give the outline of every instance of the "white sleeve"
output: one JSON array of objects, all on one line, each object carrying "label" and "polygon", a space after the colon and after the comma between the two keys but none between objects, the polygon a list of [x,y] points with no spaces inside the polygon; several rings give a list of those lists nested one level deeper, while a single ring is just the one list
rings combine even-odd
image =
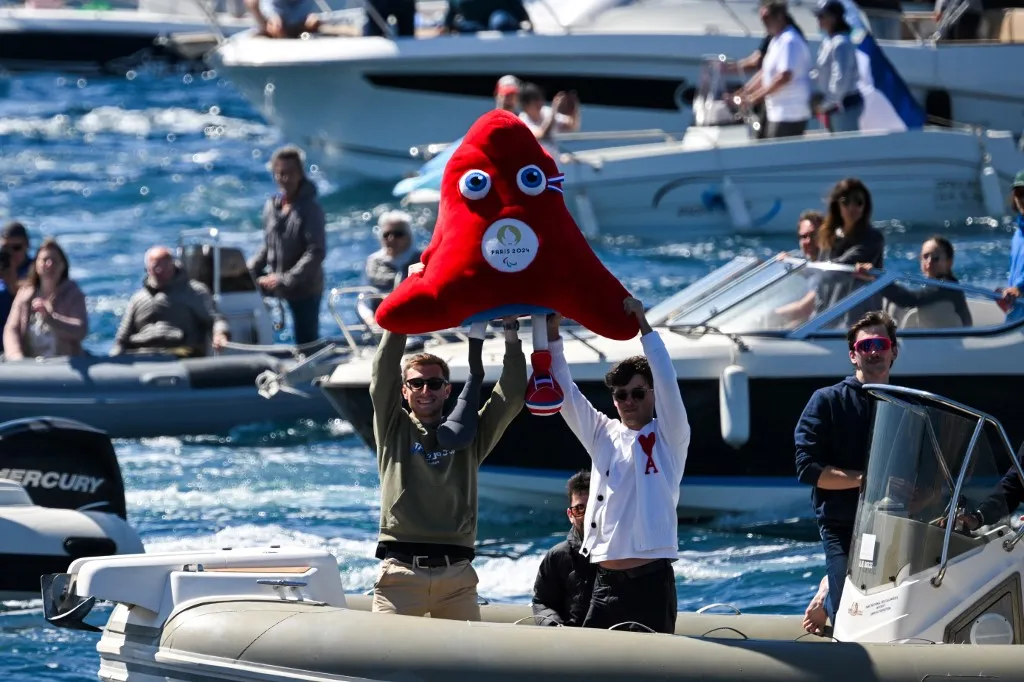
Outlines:
[{"label": "white sleeve", "polygon": [[520,118],[536,136],[541,130],[541,126],[534,124],[530,118],[525,112],[521,112],[519,116]]},{"label": "white sleeve", "polygon": [[641,337],[642,345],[653,375],[655,394],[655,406],[659,429],[671,442],[680,470],[685,466],[691,431],[686,411],[679,388],[677,376],[670,356],[658,331],[653,331]]},{"label": "white sleeve", "polygon": [[579,390],[572,379],[569,368],[564,356],[563,338],[548,342],[552,360],[551,372],[564,393],[564,400],[560,412],[567,425],[585,448],[589,456],[593,459],[598,436],[604,432],[610,419],[594,407]]},{"label": "white sleeve", "polygon": [[780,46],[781,50],[779,55],[776,73],[781,74],[787,71],[794,71],[794,76],[797,75],[795,71],[800,59],[800,54],[798,42],[789,35],[780,37],[783,41]]}]

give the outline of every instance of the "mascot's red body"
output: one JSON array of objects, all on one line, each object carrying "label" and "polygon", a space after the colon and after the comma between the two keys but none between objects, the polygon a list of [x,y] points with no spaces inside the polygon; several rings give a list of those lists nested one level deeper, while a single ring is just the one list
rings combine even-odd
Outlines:
[{"label": "mascot's red body", "polygon": [[[623,302],[630,294],[597,258],[564,205],[559,169],[525,124],[508,111],[494,110],[481,117],[470,129],[444,169],[439,213],[431,242],[422,254],[423,272],[409,275],[378,307],[375,320],[383,328],[402,334],[420,334],[509,315],[544,314],[555,310],[600,335],[623,341],[634,337],[639,331],[637,320],[623,310]],[[535,353],[533,359],[535,377],[546,373],[545,361]],[[534,325],[535,349],[547,343],[537,344],[538,328]],[[552,401],[547,414],[558,410]]]}]

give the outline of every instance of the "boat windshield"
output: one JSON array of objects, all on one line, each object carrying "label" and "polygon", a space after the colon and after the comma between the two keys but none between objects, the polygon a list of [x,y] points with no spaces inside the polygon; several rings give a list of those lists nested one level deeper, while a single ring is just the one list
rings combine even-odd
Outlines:
[{"label": "boat windshield", "polygon": [[[875,406],[868,461],[851,545],[849,579],[867,594],[895,587],[923,571],[936,568],[942,563],[951,501],[957,498],[953,518],[984,505],[987,525],[1002,524],[1009,513],[1004,498],[995,493],[1002,478],[1012,465],[1012,455],[996,422],[952,407],[940,397],[910,389],[896,388],[872,391]],[[947,560],[952,560],[983,545],[997,534],[970,533],[957,523],[949,534]],[[962,477],[958,496],[955,491]]]},{"label": "boat windshield", "polygon": [[[853,267],[820,263],[813,263],[791,258],[784,258],[766,264],[732,286],[724,289],[682,312],[669,322],[673,325],[704,325],[716,328],[726,333],[759,333],[784,332],[794,329],[837,305],[871,282],[854,277]],[[871,297],[859,303],[831,323],[827,328],[845,328],[868,310],[880,308],[880,302]]]}]

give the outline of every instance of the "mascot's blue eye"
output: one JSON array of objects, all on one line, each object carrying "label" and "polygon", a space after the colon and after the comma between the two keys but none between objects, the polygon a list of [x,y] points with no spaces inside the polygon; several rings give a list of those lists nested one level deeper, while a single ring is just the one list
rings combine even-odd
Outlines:
[{"label": "mascot's blue eye", "polygon": [[534,196],[538,195],[544,191],[546,182],[546,177],[539,167],[535,165],[530,165],[520,169],[517,175],[517,182],[519,189],[528,195]]},{"label": "mascot's blue eye", "polygon": [[489,176],[486,172],[479,170],[469,170],[461,178],[459,182],[459,188],[462,195],[468,199],[473,200],[481,199],[487,195],[491,186],[491,180]]}]

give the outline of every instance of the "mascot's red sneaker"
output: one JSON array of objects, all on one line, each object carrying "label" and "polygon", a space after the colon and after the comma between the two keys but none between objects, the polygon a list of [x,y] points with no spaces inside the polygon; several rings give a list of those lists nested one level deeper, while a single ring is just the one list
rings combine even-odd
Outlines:
[{"label": "mascot's red sneaker", "polygon": [[533,351],[531,356],[532,374],[527,385],[525,400],[526,406],[531,413],[537,416],[548,416],[558,413],[564,400],[564,393],[550,372],[551,360],[550,350]]}]

